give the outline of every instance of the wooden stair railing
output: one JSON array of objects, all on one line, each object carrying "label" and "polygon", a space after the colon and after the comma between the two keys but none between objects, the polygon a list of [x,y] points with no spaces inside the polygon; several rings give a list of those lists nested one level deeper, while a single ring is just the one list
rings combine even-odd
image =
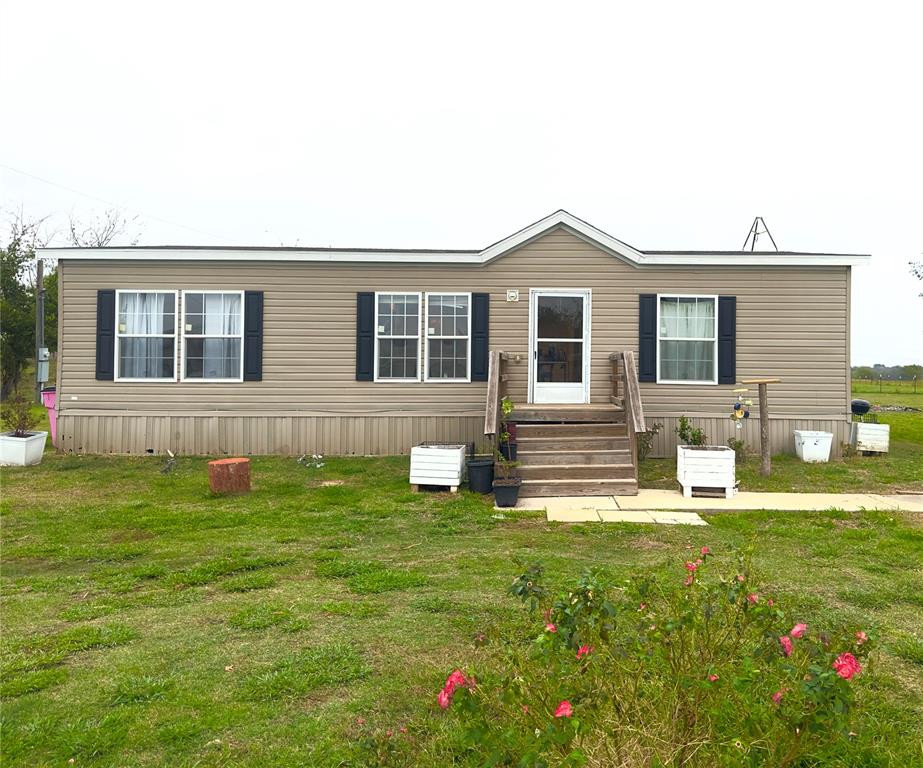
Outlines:
[{"label": "wooden stair railing", "polygon": [[612,366],[612,392],[610,399],[613,404],[621,406],[624,410],[631,453],[631,457],[634,468],[636,481],[638,477],[638,435],[646,431],[646,427],[641,398],[635,358],[632,351],[617,352],[610,355],[610,362]]},{"label": "wooden stair railing", "polygon": [[506,358],[506,354],[499,350],[491,350],[489,357],[488,382],[485,412],[484,435],[492,438],[493,448],[497,448],[497,441],[500,429],[501,402],[503,395],[503,385],[507,379],[503,372],[503,364]]}]

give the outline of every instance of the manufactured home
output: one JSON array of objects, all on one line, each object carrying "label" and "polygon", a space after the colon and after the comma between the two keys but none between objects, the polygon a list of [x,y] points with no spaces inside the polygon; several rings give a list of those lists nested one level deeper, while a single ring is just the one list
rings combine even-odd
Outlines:
[{"label": "manufactured home", "polygon": [[[754,418],[738,432],[730,416],[739,380],[767,376],[781,379],[769,389],[772,451],[792,451],[795,428],[833,432],[835,450],[848,439],[850,390],[850,268],[869,259],[866,255],[788,252],[638,250],[565,211],[559,211],[481,250],[424,250],[222,247],[45,248],[39,254],[59,267],[58,447],[65,452],[131,454],[405,454],[422,441],[483,443],[501,392],[514,401],[526,468],[530,438],[539,453],[590,450],[604,423],[624,424],[627,396],[646,427],[660,423],[651,454],[664,457],[675,450],[677,418],[686,414],[717,445],[739,435],[756,450],[760,434]],[[605,491],[605,470],[596,471],[597,486]]]}]

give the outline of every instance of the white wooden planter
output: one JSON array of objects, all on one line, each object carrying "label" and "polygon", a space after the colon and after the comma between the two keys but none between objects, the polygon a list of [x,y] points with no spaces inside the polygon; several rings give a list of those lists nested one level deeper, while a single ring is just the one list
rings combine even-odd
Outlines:
[{"label": "white wooden planter", "polygon": [[889,452],[889,435],[890,425],[860,422],[853,422],[851,426],[850,443],[857,451],[885,453]]},{"label": "white wooden planter", "polygon": [[422,485],[449,486],[452,493],[457,492],[458,487],[461,483],[467,449],[467,445],[430,445],[424,444],[412,448],[411,453],[410,482],[416,490]]},{"label": "white wooden planter", "polygon": [[732,498],[736,493],[735,453],[731,448],[723,446],[677,446],[677,479],[681,485],[684,497],[691,497],[694,491],[707,491],[711,495],[719,491],[723,492],[726,498]]},{"label": "white wooden planter", "polygon": [[9,466],[24,466],[38,464],[42,459],[48,432],[32,432],[26,437],[13,437],[11,432],[0,433],[0,465]]}]

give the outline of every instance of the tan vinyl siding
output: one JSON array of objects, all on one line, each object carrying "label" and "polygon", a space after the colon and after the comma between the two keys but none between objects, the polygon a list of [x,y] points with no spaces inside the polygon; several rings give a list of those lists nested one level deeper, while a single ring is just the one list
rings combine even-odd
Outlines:
[{"label": "tan vinyl siding", "polygon": [[[298,412],[315,416],[373,415],[474,416],[483,413],[486,384],[355,382],[356,291],[485,291],[490,293],[490,347],[523,356],[521,362],[509,364],[511,395],[519,402],[527,400],[529,288],[590,288],[592,292],[592,402],[606,402],[610,391],[608,354],[621,349],[638,350],[638,293],[720,294],[737,296],[737,377],[777,376],[783,383],[770,387],[772,415],[845,420],[848,400],[848,267],[633,267],[563,230],[556,230],[486,265],[433,265],[272,262],[66,261],[61,282],[61,356],[59,398],[62,415],[97,412],[233,412],[240,415]],[[95,380],[95,329],[96,291],[103,288],[185,290],[194,289],[263,290],[265,294],[263,381],[238,383],[155,383],[99,382]],[[642,399],[648,416],[688,414],[727,415],[732,404],[731,386],[642,384]],[[520,302],[506,302],[506,289],[519,289]]]}]

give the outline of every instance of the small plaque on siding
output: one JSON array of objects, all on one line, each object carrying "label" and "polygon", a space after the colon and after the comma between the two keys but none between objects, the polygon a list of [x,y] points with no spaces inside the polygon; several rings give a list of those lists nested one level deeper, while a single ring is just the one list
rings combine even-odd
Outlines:
[{"label": "small plaque on siding", "polygon": [[518,289],[513,289],[511,290],[507,290],[506,295],[506,300],[509,302],[519,302],[519,293]]}]

